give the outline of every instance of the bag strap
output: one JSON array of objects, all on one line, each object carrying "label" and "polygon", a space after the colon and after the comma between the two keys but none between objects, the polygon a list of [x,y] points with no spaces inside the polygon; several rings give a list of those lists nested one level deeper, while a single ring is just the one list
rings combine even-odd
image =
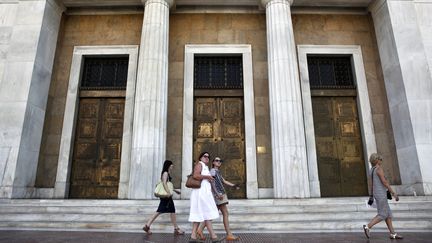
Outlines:
[{"label": "bag strap", "polygon": [[375,165],[372,169],[371,176],[372,183],[371,184],[371,193],[372,195],[370,196],[373,196],[373,180],[374,174],[373,174],[375,169],[376,169]]}]

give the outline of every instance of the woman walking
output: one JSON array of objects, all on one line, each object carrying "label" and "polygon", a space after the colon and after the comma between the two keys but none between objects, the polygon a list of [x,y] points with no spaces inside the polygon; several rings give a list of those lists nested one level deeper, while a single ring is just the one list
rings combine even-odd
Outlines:
[{"label": "woman walking", "polygon": [[[232,234],[229,224],[228,211],[227,204],[228,206],[228,198],[224,186],[225,185],[239,189],[238,186],[224,179],[219,169],[222,164],[223,160],[216,156],[212,162],[212,168],[210,172],[214,179],[214,189],[215,193],[214,196],[216,204],[218,208],[222,213],[223,217],[223,222],[225,230],[227,235],[225,239],[228,241],[234,241],[239,240],[239,237]],[[206,240],[202,232],[204,227],[204,223],[201,223],[197,232],[197,233],[201,240]]]},{"label": "woman walking", "polygon": [[208,166],[210,156],[208,152],[202,152],[199,157],[199,162],[195,164],[192,176],[196,179],[201,181],[201,187],[197,189],[193,189],[190,198],[190,210],[189,221],[193,223],[192,228],[191,238],[189,242],[204,242],[197,238],[197,231],[200,222],[204,222],[211,236],[213,242],[219,242],[222,240],[217,237],[212,227],[212,220],[219,217],[219,213],[214,200],[211,186],[211,182],[214,180],[210,173]]},{"label": "woman walking", "polygon": [[391,187],[389,183],[384,176],[384,172],[381,166],[383,158],[377,153],[373,153],[370,157],[369,161],[372,166],[371,180],[372,178],[372,196],[376,202],[378,214],[370,221],[368,225],[363,225],[364,232],[367,238],[370,238],[370,229],[376,224],[384,219],[390,232],[390,239],[403,239],[403,237],[395,232],[392,223],[392,213],[388,203],[387,194],[387,190],[392,194],[396,201],[400,201],[398,196]]},{"label": "woman walking", "polygon": [[[172,198],[172,193],[168,187],[167,182],[172,180],[170,174],[173,167],[173,162],[167,159],[164,163],[163,168],[161,174],[161,180],[163,184],[164,190],[170,194],[170,196],[166,198],[160,198],[159,206],[156,212],[147,222],[142,229],[148,234],[153,234],[150,230],[150,226],[159,215],[163,213],[170,213],[171,221],[174,227],[174,235],[183,235],[184,231],[180,230],[176,222],[176,218],[174,202]],[[181,194],[179,190],[173,189],[177,194]]]}]

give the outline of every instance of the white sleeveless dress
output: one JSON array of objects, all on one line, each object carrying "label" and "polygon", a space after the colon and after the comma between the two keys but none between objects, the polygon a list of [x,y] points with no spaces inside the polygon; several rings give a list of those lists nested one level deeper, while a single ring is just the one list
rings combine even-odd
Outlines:
[{"label": "white sleeveless dress", "polygon": [[[219,217],[218,209],[215,203],[211,189],[211,183],[207,180],[202,180],[200,189],[192,189],[190,200],[190,213],[188,221],[191,222],[202,222],[205,220],[211,220],[215,219]],[[210,175],[209,169],[205,163],[199,162],[202,166],[202,170],[201,175]]]}]

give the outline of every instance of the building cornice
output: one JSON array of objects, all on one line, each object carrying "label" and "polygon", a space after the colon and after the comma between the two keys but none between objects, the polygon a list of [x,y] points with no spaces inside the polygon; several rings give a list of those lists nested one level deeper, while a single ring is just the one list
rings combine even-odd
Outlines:
[{"label": "building cornice", "polygon": [[[290,2],[293,6],[302,7],[356,7],[354,8],[362,7],[364,8],[369,6],[374,0],[283,0]],[[228,7],[233,6],[244,6],[260,8],[262,5],[262,1],[267,2],[272,0],[201,0],[200,0],[175,0],[175,6],[224,6]],[[115,7],[138,6],[142,5],[142,0],[58,0],[61,2],[68,8],[75,7]],[[174,0],[168,0],[169,2]]]}]

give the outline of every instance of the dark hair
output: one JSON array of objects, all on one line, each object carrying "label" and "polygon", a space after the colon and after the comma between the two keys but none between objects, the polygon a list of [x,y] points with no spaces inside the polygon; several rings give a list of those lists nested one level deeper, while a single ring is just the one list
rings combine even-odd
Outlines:
[{"label": "dark hair", "polygon": [[[203,152],[199,155],[198,160],[199,162],[200,160],[205,154],[207,154],[211,155],[207,152]],[[209,157],[210,157],[210,156],[209,155]]]},{"label": "dark hair", "polygon": [[173,164],[173,162],[169,160],[165,160],[164,165],[163,163],[163,168],[161,173],[161,177],[162,176],[164,172],[168,172],[169,171],[169,167]]}]

